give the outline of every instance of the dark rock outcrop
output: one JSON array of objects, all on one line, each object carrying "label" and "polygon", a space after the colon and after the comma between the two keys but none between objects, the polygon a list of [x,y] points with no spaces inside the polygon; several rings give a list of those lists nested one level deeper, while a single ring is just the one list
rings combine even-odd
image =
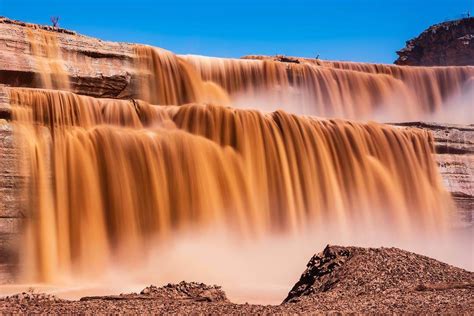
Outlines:
[{"label": "dark rock outcrop", "polygon": [[295,301],[298,297],[309,295],[318,291],[324,292],[329,290],[339,281],[331,278],[331,277],[335,271],[345,264],[345,262],[351,258],[353,254],[348,248],[336,246],[327,246],[322,252],[313,256],[307,265],[307,268],[304,272],[299,280],[290,291],[287,297],[285,299],[283,303]]},{"label": "dark rock outcrop", "polygon": [[474,18],[471,17],[437,24],[428,28],[417,37],[406,42],[406,47],[396,53],[400,56],[394,63],[398,65],[421,66],[453,66],[474,65]]}]

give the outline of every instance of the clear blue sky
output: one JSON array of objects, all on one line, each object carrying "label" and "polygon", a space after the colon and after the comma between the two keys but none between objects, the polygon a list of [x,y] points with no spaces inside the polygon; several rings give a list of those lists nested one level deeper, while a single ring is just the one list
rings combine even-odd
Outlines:
[{"label": "clear blue sky", "polygon": [[395,51],[403,47],[406,40],[415,36],[432,24],[459,17],[468,11],[474,12],[474,0],[204,0],[200,1],[184,0],[118,0],[114,1],[82,0],[0,0],[0,15],[29,22],[48,24],[50,16],[57,15],[61,17],[59,26],[106,40],[143,43],[163,47],[175,52],[227,57],[238,57],[249,54],[280,54],[313,57],[317,54],[323,59],[345,60],[392,63],[396,57]]}]

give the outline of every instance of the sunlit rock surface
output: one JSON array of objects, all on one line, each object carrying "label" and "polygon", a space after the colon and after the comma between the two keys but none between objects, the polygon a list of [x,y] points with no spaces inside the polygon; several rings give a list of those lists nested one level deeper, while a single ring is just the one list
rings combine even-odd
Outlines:
[{"label": "sunlit rock surface", "polygon": [[72,91],[82,94],[100,97],[112,97],[127,98],[132,94],[131,79],[132,71],[129,67],[133,57],[133,49],[132,45],[120,43],[103,41],[93,38],[77,34],[71,31],[15,21],[5,18],[0,18],[0,77],[0,84],[27,87],[42,87],[37,79],[40,72],[30,45],[30,40],[38,40],[37,36],[42,32],[55,33],[67,71],[70,75],[70,82]]},{"label": "sunlit rock surface", "polygon": [[474,17],[450,21],[434,25],[425,30],[417,37],[406,42],[406,47],[397,52],[399,57],[394,63],[398,65],[421,66],[451,66],[474,65]]}]

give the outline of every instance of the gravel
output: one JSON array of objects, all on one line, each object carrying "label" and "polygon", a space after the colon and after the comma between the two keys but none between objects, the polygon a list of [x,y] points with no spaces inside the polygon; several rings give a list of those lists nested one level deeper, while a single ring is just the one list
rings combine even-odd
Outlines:
[{"label": "gravel", "polygon": [[152,285],[137,293],[124,294],[112,296],[84,297],[77,301],[64,300],[48,294],[22,293],[0,299],[0,312],[18,314],[192,314],[299,314],[338,313],[373,313],[474,314],[474,273],[448,265],[430,258],[394,248],[368,248],[328,246],[323,251],[312,257],[300,279],[291,290],[282,305],[268,305],[234,304],[228,300],[224,291],[218,286],[210,286],[202,283],[184,282],[157,287]]}]

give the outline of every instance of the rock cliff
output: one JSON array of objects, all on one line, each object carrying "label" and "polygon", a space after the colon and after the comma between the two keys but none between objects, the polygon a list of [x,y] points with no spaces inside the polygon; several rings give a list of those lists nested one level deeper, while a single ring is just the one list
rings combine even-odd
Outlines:
[{"label": "rock cliff", "polygon": [[396,53],[400,56],[394,63],[398,65],[421,66],[435,66],[474,65],[474,17],[446,22],[434,25],[425,30],[417,37],[406,42],[406,47]]},{"label": "rock cliff", "polygon": [[408,126],[426,129],[433,134],[435,143],[436,159],[445,185],[453,197],[457,205],[459,213],[459,218],[462,222],[472,224],[474,213],[474,181],[473,177],[474,173],[474,125],[454,125],[437,123],[417,122],[410,122],[408,123],[398,123],[399,126]]},{"label": "rock cliff", "polygon": [[[122,43],[109,42],[77,34],[75,32],[16,21],[5,18],[0,18],[0,75],[0,84],[22,87],[42,87],[38,81],[40,71],[30,44],[30,40],[39,41],[38,37],[42,30],[54,33],[61,51],[61,56],[64,61],[64,66],[70,76],[71,92],[98,97],[126,98],[132,96],[132,78],[133,70],[131,66],[133,59],[133,45]],[[33,30],[39,30],[39,32],[30,32]]]}]

